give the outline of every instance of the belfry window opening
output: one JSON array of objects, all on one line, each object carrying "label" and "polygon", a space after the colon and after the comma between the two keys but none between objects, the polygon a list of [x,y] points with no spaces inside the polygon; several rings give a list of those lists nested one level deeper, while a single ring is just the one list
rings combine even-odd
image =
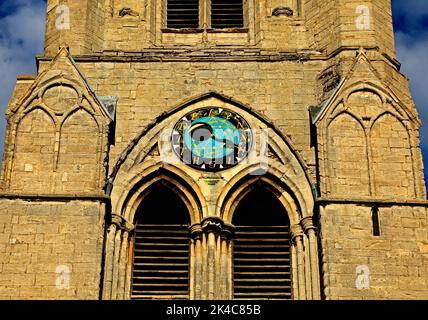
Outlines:
[{"label": "belfry window opening", "polygon": [[166,24],[167,28],[180,29],[216,29],[239,28],[244,28],[244,0],[167,0],[166,9]]},{"label": "belfry window opening", "polygon": [[189,299],[189,230],[189,214],[187,208],[177,195],[170,189],[159,184],[148,194],[139,207],[135,231],[133,239],[133,260],[131,294],[131,299],[143,300],[158,299]]},{"label": "belfry window opening", "polygon": [[[233,223],[236,227],[236,232],[233,249],[233,292],[234,299],[281,300],[288,300],[293,298],[292,283],[292,272],[290,236],[290,223],[286,212],[276,197],[264,188],[259,186],[246,195],[239,204],[234,215]],[[263,218],[256,212],[264,212]]]}]

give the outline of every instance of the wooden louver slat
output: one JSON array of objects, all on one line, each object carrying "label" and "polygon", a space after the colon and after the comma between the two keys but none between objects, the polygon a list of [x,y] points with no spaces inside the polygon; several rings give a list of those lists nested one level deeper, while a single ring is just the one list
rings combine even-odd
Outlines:
[{"label": "wooden louver slat", "polygon": [[265,226],[238,226],[234,242],[234,249],[233,256],[234,266],[233,270],[234,284],[234,299],[253,299],[257,300],[274,299],[292,299],[291,255],[289,239],[290,239],[289,227]]},{"label": "wooden louver slat", "polygon": [[167,28],[199,28],[199,0],[168,0],[167,5]]},{"label": "wooden louver slat", "polygon": [[133,267],[131,299],[189,299],[189,239],[188,226],[184,225],[153,225],[137,224],[136,227],[134,241],[134,260]]},{"label": "wooden louver slat", "polygon": [[241,28],[244,26],[243,11],[243,0],[211,0],[211,28]]}]

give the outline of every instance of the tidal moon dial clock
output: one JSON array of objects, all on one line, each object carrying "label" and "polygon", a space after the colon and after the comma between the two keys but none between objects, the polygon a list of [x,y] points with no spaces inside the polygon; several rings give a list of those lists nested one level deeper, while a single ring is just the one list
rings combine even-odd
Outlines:
[{"label": "tidal moon dial clock", "polygon": [[208,107],[195,110],[185,115],[174,127],[172,135],[172,144],[174,151],[181,161],[192,167],[202,170],[209,171],[217,171],[229,168],[237,164],[246,158],[252,146],[253,140],[252,132],[248,123],[238,114],[228,109],[217,107]]}]

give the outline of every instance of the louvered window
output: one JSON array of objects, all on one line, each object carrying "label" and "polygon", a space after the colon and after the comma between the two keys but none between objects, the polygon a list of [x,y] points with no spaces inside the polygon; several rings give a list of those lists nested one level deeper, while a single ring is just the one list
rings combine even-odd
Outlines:
[{"label": "louvered window", "polygon": [[167,28],[199,28],[199,0],[168,0],[167,5]]},{"label": "louvered window", "polygon": [[277,199],[265,189],[256,189],[248,194],[237,207],[233,222],[237,228],[234,241],[233,264],[233,286],[235,299],[254,299],[258,300],[271,299],[292,299],[292,291],[291,258],[289,224],[287,215]]},{"label": "louvered window", "polygon": [[[180,29],[187,28],[196,28],[201,27],[199,23],[200,18],[202,17],[200,3],[203,7],[207,8],[211,6],[207,12],[211,12],[211,28],[217,29],[230,28],[240,28],[244,27],[244,17],[243,0],[205,0],[201,2],[198,0],[168,0],[166,13],[167,25],[168,28],[176,28]],[[202,23],[205,25],[209,25],[208,19]]]},{"label": "louvered window", "polygon": [[157,188],[148,195],[139,208],[139,218],[137,222],[134,237],[133,268],[131,294],[131,299],[189,299],[189,226],[187,220],[188,211],[177,195],[173,194],[168,188]]},{"label": "louvered window", "polygon": [[244,26],[243,15],[243,0],[211,0],[211,28],[240,28]]}]

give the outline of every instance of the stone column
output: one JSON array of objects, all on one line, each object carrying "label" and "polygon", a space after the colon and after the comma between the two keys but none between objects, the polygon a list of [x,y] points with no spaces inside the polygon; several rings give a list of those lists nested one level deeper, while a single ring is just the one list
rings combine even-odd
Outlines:
[{"label": "stone column", "polygon": [[208,282],[208,257],[207,250],[208,252],[207,239],[207,235],[204,233],[202,233],[201,249],[202,257],[201,279],[200,283],[201,287],[201,299],[203,300],[207,300],[208,298],[208,292],[207,288]]},{"label": "stone column", "polygon": [[220,268],[220,273],[219,282],[220,292],[219,299],[226,300],[233,300],[233,278],[232,261],[233,257],[232,246],[232,240],[234,236],[235,230],[235,226],[225,223],[222,230],[221,237],[221,245]]},{"label": "stone column", "polygon": [[113,265],[111,293],[111,299],[116,299],[117,293],[118,280],[119,270],[119,262],[121,246],[122,230],[118,229],[116,232],[114,249],[113,258]]},{"label": "stone column", "polygon": [[131,297],[131,292],[132,272],[133,261],[134,251],[134,242],[135,241],[131,240],[128,243],[128,248],[126,264],[125,282],[124,295],[124,299],[128,301]]},{"label": "stone column", "polygon": [[129,234],[128,231],[124,230],[123,232],[122,230],[122,235],[118,265],[118,277],[116,294],[112,296],[112,300],[113,299],[123,300],[124,286],[125,280],[126,260],[128,248],[128,238]]},{"label": "stone column", "polygon": [[113,255],[115,243],[116,233],[116,228],[117,228],[116,224],[111,224],[108,229],[107,235],[106,248],[105,266],[104,271],[104,276],[103,295],[103,300],[111,300],[111,291],[113,272]]},{"label": "stone column", "polygon": [[212,217],[203,220],[202,224],[202,228],[207,241],[207,282],[205,285],[207,289],[207,299],[211,300],[215,298],[216,294],[216,290],[218,290],[216,275],[216,262],[218,258],[217,253],[217,239],[220,235],[222,228],[222,222],[219,218]]},{"label": "stone column", "polygon": [[223,281],[222,280],[221,268],[222,254],[222,242],[223,240],[220,233],[220,235],[217,235],[216,240],[216,252],[215,256],[216,256],[215,262],[216,260],[215,267],[215,290],[214,299],[218,300],[222,299],[221,286]]},{"label": "stone column", "polygon": [[303,239],[304,234],[301,225],[292,225],[291,228],[291,233],[292,237],[291,242],[295,248],[296,256],[292,258],[297,260],[297,270],[292,271],[297,273],[298,289],[298,295],[294,296],[301,300],[306,300],[306,294],[305,271],[305,261]]},{"label": "stone column", "polygon": [[304,255],[305,265],[305,274],[306,294],[306,299],[308,300],[312,300],[312,287],[311,268],[310,253],[308,239],[306,235],[304,235],[303,238]]},{"label": "stone column", "polygon": [[191,269],[193,266],[194,270],[190,272],[190,299],[195,299],[197,300],[202,299],[202,295],[203,271],[203,264],[202,241],[202,228],[200,224],[196,224],[190,227],[191,241]]},{"label": "stone column", "polygon": [[290,240],[291,250],[291,266],[292,282],[292,286],[293,294],[292,298],[294,299],[298,299],[299,295],[299,289],[298,282],[299,282],[297,269],[298,271],[297,258],[297,250],[295,245]]},{"label": "stone column", "polygon": [[114,299],[122,299],[126,297],[126,290],[131,289],[127,285],[127,262],[129,247],[129,232],[134,229],[133,225],[128,223],[120,216],[113,214],[111,224],[108,229],[106,248],[106,253],[104,273],[103,299],[107,300]]},{"label": "stone column", "polygon": [[232,263],[233,255],[233,247],[232,240],[230,240],[228,244],[228,252],[227,254],[229,258],[227,261],[228,278],[226,291],[228,295],[228,300],[233,300],[233,295],[234,291],[233,286],[233,261]]},{"label": "stone column", "polygon": [[118,277],[118,287],[117,292],[116,299],[122,300],[126,299],[126,292],[130,290],[130,287],[127,286],[128,266],[128,262],[131,257],[129,257],[131,243],[130,238],[132,241],[132,233],[134,226],[130,224],[125,223],[124,229],[122,233],[122,242],[120,251]]},{"label": "stone column", "polygon": [[314,225],[312,217],[304,217],[301,222],[304,231],[307,235],[309,240],[309,249],[310,265],[310,269],[312,288],[312,298],[316,300],[321,300],[320,291],[320,281],[318,253],[317,234],[317,230]]},{"label": "stone column", "polygon": [[215,299],[228,300],[233,298],[232,277],[232,264],[231,243],[235,229],[235,226],[223,223],[221,219],[215,217],[211,217],[203,220],[201,224],[195,224],[190,227],[191,242],[190,246],[190,299],[204,300],[209,299]]},{"label": "stone column", "polygon": [[189,248],[190,254],[189,253],[190,258],[190,262],[189,281],[189,299],[191,300],[195,300],[195,270],[196,256],[195,243],[194,239],[190,239],[190,250]]}]

